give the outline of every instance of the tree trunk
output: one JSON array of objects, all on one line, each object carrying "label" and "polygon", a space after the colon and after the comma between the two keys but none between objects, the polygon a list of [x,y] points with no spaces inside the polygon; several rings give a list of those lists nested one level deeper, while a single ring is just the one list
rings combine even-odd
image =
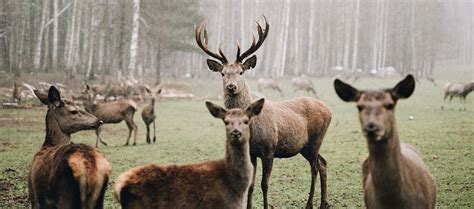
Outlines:
[{"label": "tree trunk", "polygon": [[352,61],[352,65],[351,70],[354,71],[356,70],[358,62],[358,56],[359,40],[359,36],[358,38],[359,32],[359,28],[360,10],[360,1],[362,0],[357,0],[356,3],[355,23],[354,30],[354,37],[353,48]]},{"label": "tree trunk", "polygon": [[132,78],[134,77],[134,74],[136,66],[137,59],[139,31],[139,18],[140,18],[139,14],[140,4],[140,0],[134,0],[133,3],[133,7],[132,28],[131,36],[130,51],[130,55],[128,71],[129,71],[129,77]]},{"label": "tree trunk", "polygon": [[52,61],[51,65],[53,73],[54,72],[56,72],[58,63],[58,55],[57,57],[58,51],[59,32],[58,23],[58,0],[53,0],[53,19],[54,17],[53,24],[53,36],[52,43],[53,41],[52,50]]},{"label": "tree trunk", "polygon": [[50,1],[43,1],[42,3],[43,5],[41,15],[41,19],[39,27],[39,31],[40,30],[37,36],[36,43],[34,59],[34,68],[37,73],[39,69],[41,62],[41,50],[44,31],[44,26],[46,19],[48,7],[48,2]]}]

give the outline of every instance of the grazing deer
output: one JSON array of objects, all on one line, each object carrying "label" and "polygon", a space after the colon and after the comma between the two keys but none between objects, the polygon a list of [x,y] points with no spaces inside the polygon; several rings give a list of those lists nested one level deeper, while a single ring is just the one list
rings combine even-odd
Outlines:
[{"label": "grazing deer", "polygon": [[46,135],[45,140],[40,150],[35,154],[30,169],[28,180],[28,193],[32,208],[103,208],[103,201],[111,169],[109,164],[102,154],[92,147],[84,144],[74,144],[70,143],[72,134],[82,130],[97,129],[102,123],[96,117],[77,107],[71,102],[67,100],[63,101],[58,90],[52,86],[46,96],[39,91],[35,91],[38,97],[43,104],[48,105],[48,110],[46,116]]},{"label": "grazing deer", "polygon": [[356,102],[359,113],[359,117],[364,135],[367,139],[369,152],[369,156],[363,161],[363,184],[365,204],[367,208],[411,208],[415,209],[424,208],[435,208],[436,198],[436,185],[433,177],[424,163],[419,153],[412,147],[399,141],[396,127],[394,110],[398,99],[404,99],[409,97],[413,93],[415,86],[415,81],[413,75],[409,75],[391,89],[360,91],[336,78],[334,85],[337,93],[340,98],[347,102]]},{"label": "grazing deer", "polygon": [[[261,185],[263,196],[264,209],[268,208],[268,183],[272,168],[274,158],[288,158],[300,154],[309,162],[311,169],[311,183],[308,201],[306,207],[311,208],[318,171],[321,175],[321,208],[328,207],[327,198],[327,191],[326,160],[318,153],[331,119],[331,110],[323,103],[316,99],[304,97],[281,102],[266,102],[261,114],[254,118],[250,126],[251,137],[250,142],[250,150],[251,160],[254,167],[254,176],[248,194],[247,208],[252,208],[252,198],[257,162],[257,157],[261,159],[263,168],[263,175]],[[230,63],[219,48],[219,54],[210,51],[207,44],[208,40],[204,23],[195,29],[195,38],[199,47],[211,57],[218,59],[221,63],[211,59],[206,60],[210,70],[221,74],[223,78],[224,102],[226,108],[242,108],[248,106],[252,100],[251,92],[244,75],[246,71],[255,67],[257,59],[255,55],[247,59],[246,58],[255,52],[263,43],[268,34],[269,26],[265,19],[265,30],[257,21],[258,43],[254,39],[249,49],[240,54],[240,46],[237,44],[237,55],[235,63]],[[201,33],[204,28],[204,44],[201,40]]]},{"label": "grazing deer", "polygon": [[[120,122],[125,121],[129,130],[129,133],[125,145],[126,146],[128,145],[132,132],[134,132],[134,140],[133,145],[136,145],[137,130],[137,126],[133,119],[135,113],[137,109],[137,104],[131,100],[124,99],[116,101],[106,103],[94,104],[94,100],[92,94],[88,91],[90,91],[90,87],[86,84],[86,90],[87,98],[84,103],[85,110],[98,118],[103,121],[104,124],[115,124]],[[101,127],[96,130],[97,139],[96,140],[96,147],[98,147],[99,140],[103,145],[107,145],[100,137]]]},{"label": "grazing deer", "polygon": [[161,93],[161,87],[159,87],[158,90],[151,90],[147,87],[146,90],[149,94],[152,94],[152,98],[150,103],[144,106],[144,107],[141,114],[143,120],[146,126],[147,130],[146,138],[146,142],[149,143],[151,142],[150,137],[150,124],[153,123],[153,142],[157,141],[156,140],[156,130],[155,121],[156,117],[154,108],[155,104],[155,96]]},{"label": "grazing deer", "polygon": [[251,182],[252,176],[252,166],[249,154],[249,141],[250,135],[249,122],[252,118],[260,113],[264,103],[264,99],[260,99],[245,109],[236,108],[228,110],[206,101],[207,108],[214,117],[222,119],[225,124],[226,136],[226,151],[223,159],[193,164],[178,165],[174,164],[162,165],[148,165],[132,168],[119,176],[114,187],[114,195],[123,208],[185,208],[189,209],[198,208],[227,208],[231,209],[243,207],[245,195]]},{"label": "grazing deer", "polygon": [[467,84],[463,83],[453,83],[449,82],[445,84],[444,89],[444,94],[443,103],[441,107],[443,110],[444,108],[444,104],[447,97],[449,97],[449,101],[451,101],[453,97],[459,97],[461,102],[463,103],[463,109],[466,110],[465,103],[466,96],[471,92],[474,91],[474,81]]},{"label": "grazing deer", "polygon": [[314,88],[313,83],[307,78],[303,76],[299,76],[301,77],[294,77],[291,81],[292,84],[296,91],[297,90],[302,90],[304,91],[313,93],[313,95],[317,98],[319,97],[318,94]]},{"label": "grazing deer", "polygon": [[273,79],[267,78],[261,78],[257,80],[257,83],[258,89],[261,93],[263,90],[264,89],[270,89],[278,91],[282,97],[284,96],[282,91],[277,81]]}]

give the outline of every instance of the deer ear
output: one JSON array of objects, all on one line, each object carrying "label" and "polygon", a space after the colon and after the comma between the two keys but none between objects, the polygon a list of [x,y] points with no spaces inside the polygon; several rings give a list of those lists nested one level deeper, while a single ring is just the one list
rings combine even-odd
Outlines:
[{"label": "deer ear", "polygon": [[342,81],[338,79],[337,78],[334,82],[334,86],[337,94],[343,101],[350,102],[354,102],[358,100],[361,94],[360,91],[350,85],[345,83]]},{"label": "deer ear", "polygon": [[263,108],[265,100],[264,98],[261,98],[247,107],[246,112],[249,118],[260,114]]},{"label": "deer ear", "polygon": [[41,102],[42,103],[45,105],[49,105],[50,104],[48,99],[48,95],[47,94],[36,89],[32,90],[34,91],[34,93]]},{"label": "deer ear", "polygon": [[223,108],[211,102],[207,101],[206,100],[206,105],[210,113],[216,118],[224,119],[225,115],[227,111]]},{"label": "deer ear", "polygon": [[392,98],[397,99],[402,99],[410,97],[414,91],[415,87],[415,82],[414,77],[410,74],[409,74],[392,89],[391,92]]},{"label": "deer ear", "polygon": [[221,72],[223,68],[223,65],[216,61],[215,60],[207,59],[207,64],[210,70],[216,72]]},{"label": "deer ear", "polygon": [[244,70],[248,70],[255,67],[256,65],[257,59],[256,55],[254,55],[246,60],[245,61],[243,64],[243,66]]},{"label": "deer ear", "polygon": [[51,86],[48,93],[48,99],[49,103],[54,105],[56,107],[60,107],[64,105],[64,103],[61,99],[59,90],[56,87],[52,86]]}]

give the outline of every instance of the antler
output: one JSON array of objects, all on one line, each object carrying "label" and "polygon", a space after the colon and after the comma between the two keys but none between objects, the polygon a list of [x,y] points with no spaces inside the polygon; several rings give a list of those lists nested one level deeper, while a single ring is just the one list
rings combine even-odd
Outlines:
[{"label": "antler", "polygon": [[[198,26],[200,27],[195,27],[195,38],[198,45],[202,50],[210,56],[215,58],[219,60],[224,64],[228,63],[227,59],[220,48],[219,49],[219,54],[211,52],[208,48],[208,39],[207,30],[205,24],[205,22],[203,22]],[[201,35],[203,28],[204,30],[204,45],[201,40]]]},{"label": "antler", "polygon": [[257,50],[258,50],[261,45],[262,45],[268,34],[269,29],[269,25],[265,16],[263,16],[265,20],[265,29],[262,29],[262,28],[258,21],[256,22],[257,24],[258,36],[258,41],[256,44],[255,35],[253,35],[253,40],[252,44],[248,50],[242,53],[242,55],[240,55],[240,46],[238,42],[237,45],[237,53],[236,62],[242,62],[243,60],[244,59],[253,53]]}]

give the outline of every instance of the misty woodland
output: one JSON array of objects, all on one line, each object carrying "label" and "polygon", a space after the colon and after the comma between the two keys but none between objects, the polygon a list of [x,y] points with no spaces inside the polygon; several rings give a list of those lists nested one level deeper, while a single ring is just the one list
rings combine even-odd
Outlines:
[{"label": "misty woodland", "polygon": [[467,0],[452,1],[446,0],[201,0],[2,0],[0,6],[0,208],[62,208],[92,209],[107,208],[230,208],[318,208],[363,207],[372,209],[473,208],[472,156],[474,131],[474,102],[469,95],[474,89],[474,2]]}]

